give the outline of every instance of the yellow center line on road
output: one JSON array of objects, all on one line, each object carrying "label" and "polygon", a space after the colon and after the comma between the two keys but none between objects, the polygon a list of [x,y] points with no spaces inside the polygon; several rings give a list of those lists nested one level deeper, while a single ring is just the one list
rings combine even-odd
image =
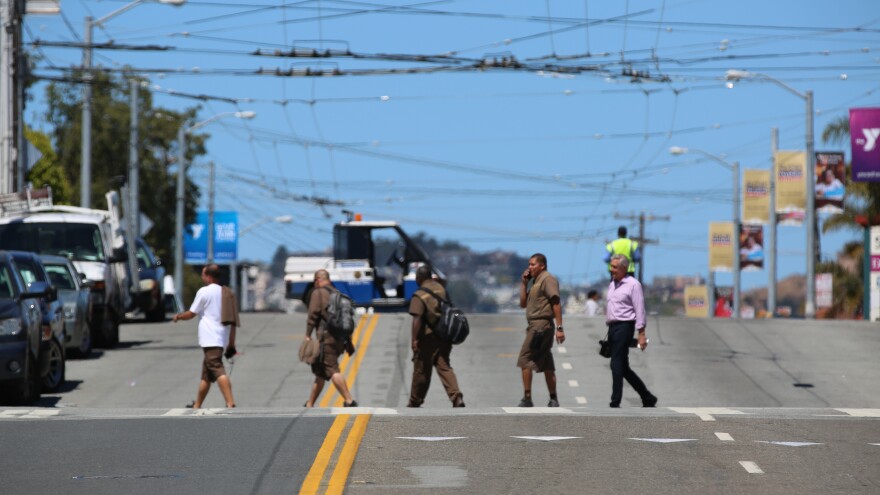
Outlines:
[{"label": "yellow center line on road", "polygon": [[[312,465],[299,490],[299,495],[332,494],[342,494],[368,424],[371,418],[370,414],[355,415],[343,414],[337,416],[330,428],[319,451]],[[340,442],[344,436],[346,441]]]},{"label": "yellow center line on road", "polygon": [[371,414],[357,415],[356,418],[337,461],[326,492],[329,495],[341,495],[345,489],[349,474],[368,424]]},{"label": "yellow center line on road", "polygon": [[[369,346],[371,339],[379,318],[379,314],[374,314],[361,340],[360,347],[356,349],[354,365],[348,372],[346,378],[346,382],[350,390],[352,390],[359,370],[360,365],[363,360]],[[344,404],[344,399],[340,394],[334,403],[334,407],[342,407]]]},{"label": "yellow center line on road", "polygon": [[321,485],[323,478],[331,457],[351,415],[338,415],[328,432],[322,445],[299,491],[301,495],[312,494],[316,494]]}]

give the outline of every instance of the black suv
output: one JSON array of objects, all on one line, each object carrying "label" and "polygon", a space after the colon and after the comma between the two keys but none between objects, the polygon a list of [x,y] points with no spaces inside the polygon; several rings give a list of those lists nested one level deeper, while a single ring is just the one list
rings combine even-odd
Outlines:
[{"label": "black suv", "polygon": [[44,310],[48,311],[46,300],[53,299],[54,291],[48,283],[41,281],[26,282],[13,258],[17,254],[27,254],[0,251],[0,401],[28,405],[39,399],[41,390],[41,361],[46,361],[48,339],[44,339],[45,320]]}]

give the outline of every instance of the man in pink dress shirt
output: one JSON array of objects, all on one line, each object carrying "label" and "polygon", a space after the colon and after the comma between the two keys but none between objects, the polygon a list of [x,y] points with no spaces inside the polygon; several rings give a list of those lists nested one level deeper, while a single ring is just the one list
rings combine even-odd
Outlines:
[{"label": "man in pink dress shirt", "polygon": [[642,287],[638,280],[628,273],[629,260],[623,255],[613,255],[611,259],[612,280],[607,293],[606,320],[608,327],[608,337],[611,347],[612,393],[610,407],[615,408],[620,406],[624,379],[634,388],[641,398],[644,407],[655,407],[658,399],[650,392],[639,377],[629,366],[629,347],[636,330],[638,331],[638,346],[643,352],[648,343],[645,333],[646,320],[644,299]]}]

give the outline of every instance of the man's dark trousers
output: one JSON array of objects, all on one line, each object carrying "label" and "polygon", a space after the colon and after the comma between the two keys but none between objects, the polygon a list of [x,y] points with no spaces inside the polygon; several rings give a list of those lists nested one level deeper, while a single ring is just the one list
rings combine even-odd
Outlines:
[{"label": "man's dark trousers", "polygon": [[624,377],[644,401],[654,398],[637,374],[629,367],[629,345],[635,334],[635,321],[620,321],[610,323],[608,335],[612,352],[610,365],[612,373],[612,387],[611,406],[619,406],[622,398],[623,383]]}]

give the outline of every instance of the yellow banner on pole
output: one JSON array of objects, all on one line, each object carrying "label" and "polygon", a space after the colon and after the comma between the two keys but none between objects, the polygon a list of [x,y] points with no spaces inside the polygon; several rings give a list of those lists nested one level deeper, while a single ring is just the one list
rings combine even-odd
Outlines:
[{"label": "yellow banner on pole", "polygon": [[795,225],[800,225],[803,221],[806,204],[806,154],[802,151],[777,151],[774,158],[774,171],[776,179],[776,208],[780,224]]},{"label": "yellow banner on pole", "polygon": [[686,286],[684,291],[686,316],[692,318],[705,318],[709,316],[709,312],[708,291],[705,285],[697,286]]},{"label": "yellow banner on pole", "polygon": [[709,227],[709,271],[732,271],[734,262],[733,240],[734,230],[732,222],[710,222]]},{"label": "yellow banner on pole", "polygon": [[770,172],[766,170],[757,170],[747,169],[743,171],[743,199],[742,203],[743,207],[742,216],[743,223],[750,224],[766,224],[769,220],[770,198]]}]

